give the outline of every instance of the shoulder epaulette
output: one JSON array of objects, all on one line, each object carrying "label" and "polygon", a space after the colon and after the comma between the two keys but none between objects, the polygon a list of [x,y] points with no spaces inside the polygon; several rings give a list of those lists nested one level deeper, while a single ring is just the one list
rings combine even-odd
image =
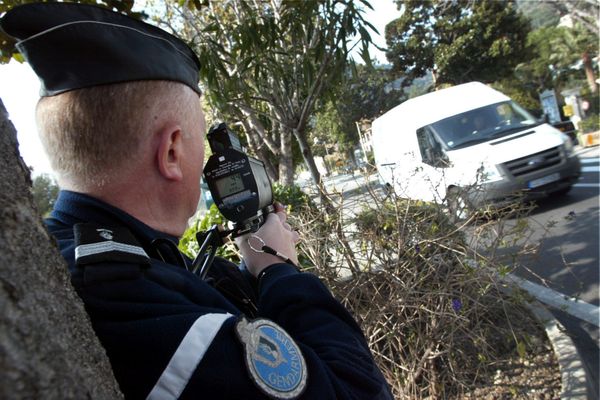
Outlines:
[{"label": "shoulder epaulette", "polygon": [[150,264],[150,258],[128,229],[121,227],[106,227],[91,223],[79,223],[74,226],[75,252],[75,260],[77,265],[84,265],[107,261],[146,264]]}]

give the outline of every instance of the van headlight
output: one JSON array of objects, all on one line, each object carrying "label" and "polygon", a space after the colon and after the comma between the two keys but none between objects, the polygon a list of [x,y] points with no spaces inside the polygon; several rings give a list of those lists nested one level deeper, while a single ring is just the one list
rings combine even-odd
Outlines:
[{"label": "van headlight", "polygon": [[478,171],[480,178],[483,183],[497,181],[502,180],[503,178],[495,164],[483,163]]},{"label": "van headlight", "polygon": [[573,142],[572,142],[571,138],[567,137],[563,145],[566,155],[569,156],[573,154],[574,150]]}]

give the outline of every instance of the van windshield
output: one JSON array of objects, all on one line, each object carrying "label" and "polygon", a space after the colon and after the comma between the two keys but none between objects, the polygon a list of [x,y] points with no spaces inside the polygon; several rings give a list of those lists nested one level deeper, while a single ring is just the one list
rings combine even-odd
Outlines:
[{"label": "van windshield", "polygon": [[449,150],[472,145],[513,133],[522,129],[528,128],[541,124],[538,120],[513,101],[507,101],[486,106],[453,116],[439,121],[429,125]]}]

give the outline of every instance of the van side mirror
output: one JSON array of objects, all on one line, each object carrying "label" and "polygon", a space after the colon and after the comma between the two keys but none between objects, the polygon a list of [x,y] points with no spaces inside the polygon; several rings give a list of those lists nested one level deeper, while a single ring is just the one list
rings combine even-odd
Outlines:
[{"label": "van side mirror", "polygon": [[450,160],[446,154],[442,151],[442,152],[439,158],[437,158],[435,167],[443,168],[447,168],[451,166],[452,164],[450,161]]},{"label": "van side mirror", "polygon": [[450,160],[442,149],[441,146],[437,146],[434,150],[434,156],[432,160],[431,165],[437,168],[446,168],[450,166]]},{"label": "van side mirror", "polygon": [[432,146],[425,149],[425,157],[422,161],[432,166],[437,168],[439,167],[444,168],[449,166],[450,164],[449,160],[447,156],[443,150],[440,144],[436,141]]},{"label": "van side mirror", "polygon": [[425,156],[422,161],[428,164],[432,164],[435,158],[433,149],[428,147],[429,148],[424,149]]},{"label": "van side mirror", "polygon": [[440,142],[434,137],[432,133],[427,131],[424,127],[417,131],[417,137],[422,159],[423,162],[434,167],[445,167],[449,165],[449,161],[443,150]]}]

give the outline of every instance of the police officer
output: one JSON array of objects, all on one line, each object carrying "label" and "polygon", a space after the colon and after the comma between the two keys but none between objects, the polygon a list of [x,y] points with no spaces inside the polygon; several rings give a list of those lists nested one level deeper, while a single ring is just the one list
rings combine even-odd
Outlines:
[{"label": "police officer", "polygon": [[[73,284],[86,307],[96,333],[105,348],[120,387],[127,398],[168,399],[184,398],[389,399],[391,395],[357,324],[315,276],[301,272],[275,255],[253,251],[244,237],[237,242],[255,286],[233,264],[217,259],[210,280],[203,281],[187,269],[190,263],[175,247],[198,203],[203,162],[205,123],[199,100],[198,75],[200,64],[195,54],[182,41],[160,29],[100,7],[65,3],[24,4],[9,11],[0,22],[1,29],[18,40],[17,46],[41,80],[41,98],[35,111],[40,135],[62,189],[47,225],[69,266]],[[295,245],[299,235],[288,226],[284,210],[280,205],[256,234],[268,245],[297,264]]]}]

